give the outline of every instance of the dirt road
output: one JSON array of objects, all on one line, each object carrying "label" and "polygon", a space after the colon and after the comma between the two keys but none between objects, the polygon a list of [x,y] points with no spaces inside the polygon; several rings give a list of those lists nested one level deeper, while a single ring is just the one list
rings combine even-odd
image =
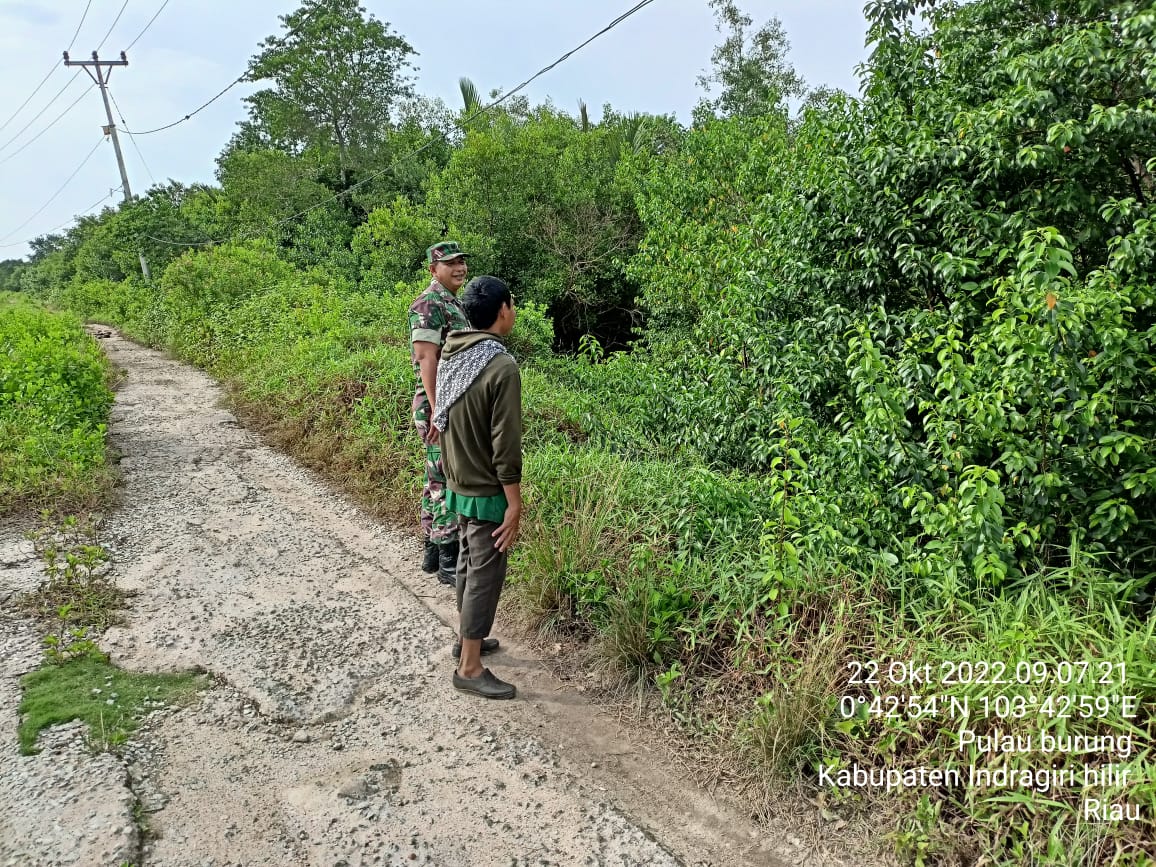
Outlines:
[{"label": "dirt road", "polygon": [[36,559],[10,526],[0,534],[0,864],[285,865],[435,864],[440,865],[831,864],[787,836],[774,840],[694,786],[645,739],[627,732],[552,678],[528,650],[507,634],[491,666],[520,687],[517,701],[491,704],[451,689],[451,594],[419,571],[417,542],[372,521],[238,424],[222,406],[219,387],[201,372],[116,337],[102,342],[114,363],[127,371],[112,414],[111,445],[121,457],[123,485],[104,529],[121,587],[137,591],[126,625],[111,630],[100,643],[120,666],[139,670],[205,669],[214,683],[193,705],[151,715],[122,757],[88,753],[78,724],[58,728],[42,737],[43,753],[21,758],[15,748],[17,676],[38,664],[39,652],[32,624],[15,617],[4,599],[36,582]]}]

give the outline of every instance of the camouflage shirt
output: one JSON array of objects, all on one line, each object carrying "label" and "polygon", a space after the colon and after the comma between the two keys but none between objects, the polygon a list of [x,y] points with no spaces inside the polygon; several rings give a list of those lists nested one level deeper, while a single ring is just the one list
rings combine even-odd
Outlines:
[{"label": "camouflage shirt", "polygon": [[444,344],[447,335],[450,331],[466,329],[470,327],[463,308],[457,298],[435,279],[409,308],[411,355],[416,382],[413,408],[415,412],[424,409],[428,418],[429,403],[421,378],[420,367],[412,350],[414,342],[429,342],[441,348]]}]

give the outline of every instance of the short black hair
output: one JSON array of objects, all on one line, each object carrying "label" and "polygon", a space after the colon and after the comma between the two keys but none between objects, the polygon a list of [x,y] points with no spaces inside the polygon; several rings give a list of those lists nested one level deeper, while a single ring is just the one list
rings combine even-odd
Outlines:
[{"label": "short black hair", "polygon": [[502,280],[493,276],[483,275],[472,279],[467,285],[461,295],[460,302],[472,327],[481,331],[493,326],[503,305],[512,303],[512,296],[508,287]]}]

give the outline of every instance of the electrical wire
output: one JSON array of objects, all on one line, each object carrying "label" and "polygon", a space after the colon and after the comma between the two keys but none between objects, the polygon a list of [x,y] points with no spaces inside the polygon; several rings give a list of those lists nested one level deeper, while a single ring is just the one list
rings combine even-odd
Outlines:
[{"label": "electrical wire", "polygon": [[119,128],[128,134],[129,139],[137,153],[153,184],[156,185],[156,180],[139,146],[136,141],[136,136],[123,127],[128,125],[111,89],[108,89],[107,92],[119,116],[123,126]]},{"label": "electrical wire", "polygon": [[91,83],[81,93],[65,110],[33,137],[27,141],[17,149],[0,160],[0,165],[7,163],[37,140],[57,123],[74,107],[83,99],[92,88],[96,87],[95,83]]},{"label": "electrical wire", "polygon": [[131,49],[150,27],[152,24],[165,8],[171,0],[164,0],[164,1],[145,26],[124,50],[126,52]]},{"label": "electrical wire", "polygon": [[29,96],[12,114],[3,124],[0,124],[0,131],[6,128],[19,114],[37,94],[48,80],[60,66],[55,61],[49,71]]},{"label": "electrical wire", "polygon": [[113,29],[116,29],[118,20],[120,22],[120,16],[125,14],[125,11],[128,7],[128,0],[125,0],[125,5],[120,7],[120,12],[117,13],[117,17],[114,17],[112,21],[112,25],[106,33],[100,44],[95,47],[97,51],[103,49],[104,43],[108,42],[109,38],[112,34]]},{"label": "electrical wire", "polygon": [[[160,127],[143,131],[125,131],[132,135],[148,135],[167,130],[187,121],[210,105],[234,87],[248,79],[249,71],[247,70],[206,102],[197,108],[175,121]],[[287,36],[299,34],[300,30],[311,18],[314,12],[309,12],[302,20],[295,31],[291,31]]]},{"label": "electrical wire", "polygon": [[[117,186],[116,188],[110,189],[108,193],[96,202],[84,209],[81,214],[85,214],[103,202],[113,197],[122,190],[122,186]],[[66,222],[56,229],[65,227],[70,224]],[[55,229],[51,231],[56,231]]]},{"label": "electrical wire", "polygon": [[190,242],[176,241],[169,239],[155,237],[146,233],[140,233],[140,237],[148,239],[152,241],[170,246],[189,247],[196,247],[210,245],[218,242],[211,239],[206,241],[196,242]]},{"label": "electrical wire", "polygon": [[[538,78],[558,66],[580,50],[653,2],[655,0],[643,0],[620,15],[596,33],[509,91],[456,124],[459,129],[465,129],[473,120],[503,103]],[[336,194],[297,213],[272,224],[262,231],[277,228],[337,199],[351,191],[391,171],[403,162],[417,156],[434,144],[432,140],[396,160],[384,168],[369,175],[340,193]],[[175,122],[149,131],[135,132],[123,130],[131,136],[149,134],[173,127],[191,118],[248,76],[246,72],[204,104]],[[202,242],[183,242],[143,235],[153,241],[174,246],[200,247],[223,242],[213,238]],[[233,240],[243,240],[256,234],[244,234]]]},{"label": "electrical wire", "polygon": [[[45,76],[32,92],[0,127],[0,131],[3,131],[19,114],[45,85],[49,79],[60,67],[59,63],[54,62]],[[88,0],[87,4],[77,27],[69,44],[67,51],[71,51],[76,39],[85,20],[90,7],[93,0]],[[60,94],[58,93],[41,112],[45,111]],[[0,146],[0,150],[7,146],[7,142],[4,146]],[[35,118],[27,124],[30,125],[34,122]]]},{"label": "electrical wire", "polygon": [[163,131],[169,129],[187,121],[214,102],[235,86],[246,79],[248,72],[246,72],[232,82],[206,102],[178,120],[163,126],[157,128],[144,131],[132,131],[125,129],[124,131],[131,135],[147,135]]},{"label": "electrical wire", "polygon": [[41,207],[22,223],[6,235],[0,237],[0,241],[6,240],[19,232],[48,207],[62,193],[95,153],[104,140],[103,134],[77,167],[57,190]]},{"label": "electrical wire", "polygon": [[92,0],[88,0],[80,21],[74,33],[66,51],[71,51],[74,45],[92,4]]},{"label": "electrical wire", "polygon": [[[501,96],[456,124],[463,131],[473,120],[504,102],[538,78],[556,67],[586,46],[653,2],[655,0],[643,0],[622,14],[585,41]],[[276,228],[334,200],[392,170],[401,163],[416,156],[434,143],[430,141],[381,170],[370,175],[341,192],[298,213],[274,223],[268,228]]]},{"label": "electrical wire", "polygon": [[76,220],[92,211],[96,207],[114,196],[122,188],[118,186],[110,191],[101,198],[87,207],[81,210],[79,216],[74,216],[64,223],[46,232],[23,241],[0,244],[0,248],[8,248],[20,246],[27,244],[46,234],[51,234],[68,227]]},{"label": "electrical wire", "polygon": [[[539,71],[495,102],[486,107],[483,111],[496,105],[523,88],[542,75],[556,67],[586,46],[618,25],[655,0],[643,0],[613,20],[605,27],[573,49],[563,55],[553,63]],[[466,119],[463,124],[468,123],[473,117]]]},{"label": "electrical wire", "polygon": [[4,150],[38,120],[63,94],[76,79],[80,72],[78,69],[73,75],[49,102],[14,135],[10,139],[0,146],[0,153]]}]

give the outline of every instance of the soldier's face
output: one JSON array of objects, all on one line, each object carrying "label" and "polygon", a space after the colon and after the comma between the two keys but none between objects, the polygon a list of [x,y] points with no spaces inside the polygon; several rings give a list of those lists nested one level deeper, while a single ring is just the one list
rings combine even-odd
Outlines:
[{"label": "soldier's face", "polygon": [[432,266],[434,277],[448,290],[455,293],[464,285],[468,273],[468,269],[465,257],[461,257],[448,261],[438,262]]}]

